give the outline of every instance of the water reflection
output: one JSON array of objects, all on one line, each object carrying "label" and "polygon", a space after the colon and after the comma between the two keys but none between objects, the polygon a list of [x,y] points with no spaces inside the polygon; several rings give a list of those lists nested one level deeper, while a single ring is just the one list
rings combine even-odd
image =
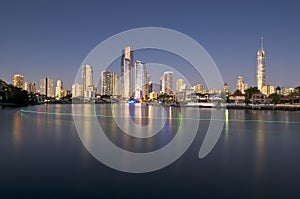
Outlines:
[{"label": "water reflection", "polygon": [[169,143],[176,134],[179,126],[178,123],[178,117],[181,109],[175,108],[155,106],[134,105],[120,104],[115,104],[111,105],[102,105],[96,107],[98,122],[108,138],[116,145],[126,150],[136,152],[144,152],[155,151]]},{"label": "water reflection", "polygon": [[20,112],[16,112],[13,117],[13,129],[14,145],[17,149],[20,144],[21,146],[22,141],[22,125]]}]

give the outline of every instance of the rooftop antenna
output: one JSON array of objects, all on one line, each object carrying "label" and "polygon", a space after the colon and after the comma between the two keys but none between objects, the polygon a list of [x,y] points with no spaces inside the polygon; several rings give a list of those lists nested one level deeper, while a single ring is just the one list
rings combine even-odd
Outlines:
[{"label": "rooftop antenna", "polygon": [[261,36],[261,50],[263,50],[263,36]]}]

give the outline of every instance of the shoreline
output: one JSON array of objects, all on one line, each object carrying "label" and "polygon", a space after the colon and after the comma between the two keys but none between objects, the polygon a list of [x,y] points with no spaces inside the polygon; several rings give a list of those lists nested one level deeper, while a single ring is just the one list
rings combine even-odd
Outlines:
[{"label": "shoreline", "polygon": [[294,111],[300,111],[300,105],[288,105],[280,104],[278,105],[227,105],[226,108],[229,109],[237,109],[254,110],[277,110]]},{"label": "shoreline", "polygon": [[[202,108],[227,109],[246,110],[274,110],[293,111],[300,111],[300,104],[294,105],[290,104],[288,105],[284,104],[270,105],[266,105],[262,104],[258,105],[253,105],[233,104],[226,104],[228,105],[220,106],[221,107],[215,106],[192,106],[180,105],[160,105],[158,106],[170,107],[196,108]],[[5,104],[4,103],[0,103],[0,107],[3,108],[20,108],[24,107],[40,105],[45,105],[43,104],[28,105],[22,106],[9,103]],[[73,104],[99,104],[97,103],[53,103],[53,104],[72,105]],[[145,105],[148,106],[156,106],[158,105],[154,104],[152,105]],[[107,104],[111,104],[109,103],[104,103]],[[46,103],[44,104],[48,104],[48,103]]]}]

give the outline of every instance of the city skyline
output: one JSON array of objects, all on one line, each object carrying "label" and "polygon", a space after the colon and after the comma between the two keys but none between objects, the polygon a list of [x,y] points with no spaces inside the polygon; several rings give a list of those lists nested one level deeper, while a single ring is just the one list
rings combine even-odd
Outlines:
[{"label": "city skyline", "polygon": [[[271,85],[289,87],[298,87],[299,60],[297,55],[300,51],[298,37],[300,30],[297,25],[299,3],[295,2],[282,3],[274,2],[254,2],[241,3],[237,1],[203,3],[194,1],[187,3],[179,3],[189,11],[178,12],[181,7],[168,8],[169,17],[164,15],[168,2],[164,2],[158,7],[146,2],[138,3],[134,1],[119,7],[114,6],[112,2],[105,2],[101,7],[106,8],[102,12],[92,12],[101,5],[93,1],[90,5],[81,2],[70,5],[66,3],[62,3],[57,6],[58,2],[47,2],[47,10],[42,9],[39,2],[7,2],[1,6],[1,16],[0,20],[2,27],[1,40],[0,71],[0,78],[7,82],[11,83],[11,77],[18,72],[24,76],[26,82],[38,82],[41,77],[49,76],[55,81],[60,79],[64,81],[64,85],[67,89],[71,89],[75,75],[87,53],[103,40],[121,31],[136,27],[155,26],[170,28],[188,35],[201,44],[211,56],[219,68],[224,80],[231,88],[235,88],[236,78],[241,74],[250,87],[256,85],[256,52],[259,46],[258,38],[263,35],[265,40],[265,47],[268,53],[266,62],[267,68],[266,82]],[[124,27],[120,18],[120,7],[129,9],[128,20],[132,23]],[[91,15],[78,14],[77,9],[91,9]],[[137,18],[133,13],[138,8],[144,10],[145,14]],[[75,23],[71,19],[82,18],[84,22],[91,20],[91,25],[79,22]],[[163,57],[153,57],[149,56],[148,60],[141,58],[146,64],[153,59],[158,60]],[[94,31],[77,33],[81,26]],[[105,12],[110,18],[111,23],[104,23]],[[100,29],[92,25],[96,22],[105,25]],[[69,17],[64,16],[64,11],[68,8]],[[116,15],[112,16],[106,11],[113,10]],[[169,66],[178,66],[182,63],[172,63]],[[155,10],[156,16],[150,14],[151,10]],[[64,27],[66,22],[70,28]],[[62,30],[54,33],[54,29]],[[29,11],[33,15],[26,15]],[[101,74],[97,74],[98,79]],[[153,77],[158,75],[153,73]]]}]

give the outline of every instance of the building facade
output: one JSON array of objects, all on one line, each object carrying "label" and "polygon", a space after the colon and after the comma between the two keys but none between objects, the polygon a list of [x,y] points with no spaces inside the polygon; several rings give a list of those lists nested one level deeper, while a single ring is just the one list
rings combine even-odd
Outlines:
[{"label": "building facade", "polygon": [[133,60],[133,52],[130,46],[126,46],[123,51],[121,61],[121,75],[120,79],[121,85],[121,96],[124,98],[129,99],[133,94],[133,82],[132,78]]},{"label": "building facade", "polygon": [[263,37],[261,37],[261,48],[262,49],[258,50],[257,55],[256,74],[256,76],[257,88],[261,91],[262,91],[262,87],[266,85],[265,78],[266,69],[265,52],[263,46]]},{"label": "building facade", "polygon": [[263,86],[261,90],[261,93],[267,96],[271,95],[271,94],[275,93],[275,89],[274,86],[268,85],[264,86]]},{"label": "building facade", "polygon": [[242,76],[238,76],[236,88],[237,90],[241,91],[242,94],[245,94],[245,92],[248,88],[248,85],[244,82],[244,78]]},{"label": "building facade", "polygon": [[165,72],[164,72],[163,76],[162,89],[163,93],[168,94],[173,94],[173,72],[171,71],[167,71]]},{"label": "building facade", "polygon": [[101,94],[104,95],[117,95],[118,81],[117,74],[112,72],[106,71],[102,71],[101,76]]},{"label": "building facade", "polygon": [[203,95],[204,91],[203,85],[199,84],[198,84],[194,86],[194,92],[197,93],[202,93]]},{"label": "building facade", "polygon": [[23,89],[24,79],[24,77],[23,76],[19,74],[15,74],[13,77],[13,86],[17,87],[21,89]]},{"label": "building facade", "polygon": [[72,97],[83,97],[83,86],[77,83],[76,83],[72,85]]},{"label": "building facade", "polygon": [[56,84],[55,95],[55,97],[60,98],[62,97],[62,93],[61,92],[63,89],[63,82],[60,80],[58,80]]},{"label": "building facade", "polygon": [[183,79],[178,79],[176,82],[176,92],[181,92],[183,88],[183,86],[185,83]]},{"label": "building facade", "polygon": [[140,61],[136,61],[135,66],[135,89],[134,93],[135,99],[145,98],[143,99],[145,99],[148,93],[148,81],[147,74],[146,65],[144,62]]},{"label": "building facade", "polygon": [[82,78],[83,96],[86,98],[94,98],[96,93],[96,88],[93,83],[93,70],[92,66],[88,65],[83,65],[82,68]]},{"label": "building facade", "polygon": [[32,82],[25,82],[24,85],[24,90],[25,90],[29,93],[36,93],[36,84]]},{"label": "building facade", "polygon": [[40,82],[40,93],[41,95],[45,95],[47,97],[54,97],[54,86],[53,81],[52,79],[44,78],[46,79],[41,79]]}]

